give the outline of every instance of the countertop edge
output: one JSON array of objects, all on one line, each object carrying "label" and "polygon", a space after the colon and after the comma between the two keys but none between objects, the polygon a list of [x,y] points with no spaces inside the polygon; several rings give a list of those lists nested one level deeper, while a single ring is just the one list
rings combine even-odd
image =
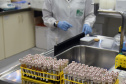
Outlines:
[{"label": "countertop edge", "polygon": [[24,8],[24,9],[12,10],[8,11],[0,12],[0,16],[10,14],[16,13],[24,11],[29,11],[33,9],[29,8]]}]

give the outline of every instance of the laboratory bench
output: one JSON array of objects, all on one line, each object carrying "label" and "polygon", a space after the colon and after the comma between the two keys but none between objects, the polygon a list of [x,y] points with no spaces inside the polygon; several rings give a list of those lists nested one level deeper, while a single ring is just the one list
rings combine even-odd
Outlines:
[{"label": "laboratory bench", "polygon": [[[80,42],[80,44],[74,45],[67,49],[66,49],[58,54],[54,56],[54,51],[55,53],[54,49],[49,50],[42,53],[39,53],[46,56],[56,57],[58,59],[69,59],[70,64],[73,60],[79,63],[85,64],[90,66],[94,66],[107,69],[107,70],[111,71],[116,70],[114,67],[115,62],[115,58],[119,51],[119,47],[114,43],[111,45],[113,45],[112,47],[108,49],[109,48],[103,48],[101,45],[102,41],[109,39],[109,40],[113,40],[115,39],[111,37],[99,36],[95,36],[101,40],[98,42],[94,42],[90,44],[86,45]],[[21,65],[18,61],[18,63],[14,65],[16,66],[11,66],[13,67],[9,70],[5,70],[4,72],[0,73],[0,80],[8,82],[13,83],[21,84],[22,83],[21,76],[20,64]]]}]

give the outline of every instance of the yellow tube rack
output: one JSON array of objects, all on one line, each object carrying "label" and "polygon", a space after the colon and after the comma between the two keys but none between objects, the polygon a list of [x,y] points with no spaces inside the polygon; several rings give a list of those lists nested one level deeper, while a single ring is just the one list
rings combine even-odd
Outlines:
[{"label": "yellow tube rack", "polygon": [[[66,84],[64,83],[65,79],[67,81],[69,81],[76,84],[84,84],[79,82],[73,81],[66,79],[63,78],[63,84]],[[115,84],[119,84],[119,80],[117,79]],[[83,83],[86,84],[87,84],[87,82]]]},{"label": "yellow tube rack", "polygon": [[[68,80],[69,79],[64,79],[63,70],[62,73],[61,71],[59,75],[47,73],[46,72],[42,72],[30,69],[22,67],[19,68],[21,68],[21,72],[22,84],[24,84],[23,81],[27,81],[39,84],[54,84],[50,82],[48,83],[44,82],[40,80],[32,79],[34,78],[27,77],[22,74],[25,74],[31,76],[38,77],[39,78],[43,78],[54,81],[59,82],[61,84],[66,84],[64,82],[65,80],[68,81],[78,84],[84,84],[79,82]],[[47,78],[47,77],[38,76],[33,74],[27,73],[26,74],[23,70],[25,69],[26,70],[32,71],[38,73],[46,74],[59,77],[59,80]],[[115,84],[119,84],[119,81],[118,78]],[[85,84],[87,84],[86,81]]]},{"label": "yellow tube rack", "polygon": [[[43,84],[54,84],[52,83],[47,83],[40,80],[37,80],[23,75],[23,74],[31,76],[38,78],[42,78],[50,80],[57,82],[61,82],[59,83],[62,84],[63,80],[63,71],[58,74],[60,75],[54,74],[53,74],[45,72],[38,71],[26,68],[22,67],[20,67],[21,69],[21,76],[22,80],[24,80],[36,83]],[[59,80],[55,79],[53,79],[45,77],[39,76],[32,74],[24,72],[23,70],[26,70],[34,72],[43,74],[48,75],[46,74],[53,76],[55,76],[59,78]]]},{"label": "yellow tube rack", "polygon": [[124,55],[118,54],[115,59],[115,68],[121,67],[122,68],[126,68],[126,56]]}]

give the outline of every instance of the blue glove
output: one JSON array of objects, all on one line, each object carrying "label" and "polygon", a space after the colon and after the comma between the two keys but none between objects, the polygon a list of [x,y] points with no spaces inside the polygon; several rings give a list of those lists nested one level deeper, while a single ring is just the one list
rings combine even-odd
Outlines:
[{"label": "blue glove", "polygon": [[65,21],[59,21],[57,25],[57,27],[65,31],[69,30],[67,29],[73,26],[72,25]]},{"label": "blue glove", "polygon": [[84,32],[86,35],[91,33],[92,32],[92,28],[87,24],[84,24],[82,32]]}]

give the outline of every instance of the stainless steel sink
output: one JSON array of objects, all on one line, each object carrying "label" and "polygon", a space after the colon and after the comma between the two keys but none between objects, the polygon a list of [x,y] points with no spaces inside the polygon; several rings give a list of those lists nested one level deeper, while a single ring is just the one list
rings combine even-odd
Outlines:
[{"label": "stainless steel sink", "polygon": [[[61,53],[56,56],[59,59],[69,59],[70,64],[73,61],[77,61],[75,62],[86,64],[91,66],[95,66],[103,68],[108,69],[108,70],[113,67],[114,63],[115,57],[118,53],[119,52],[105,49],[103,49],[95,47],[88,46],[82,45],[77,45],[79,46],[75,46]],[[20,68],[20,64],[17,65],[13,67],[11,67],[13,68],[2,73],[0,73],[0,80],[6,81],[10,83],[22,84],[20,83],[22,83],[21,79]],[[50,50],[50,51],[43,53],[41,53],[47,56],[52,56],[53,58],[54,54],[54,50]]]},{"label": "stainless steel sink", "polygon": [[115,59],[115,58],[118,53],[117,51],[112,51],[105,49],[101,49],[97,48],[93,47],[95,48],[91,47],[82,45],[77,45],[79,46],[75,46],[67,50],[56,56],[58,59],[69,59],[70,63],[73,61],[77,61],[75,62],[86,64],[90,66],[94,66],[103,68],[108,69],[109,69],[114,65]]}]

